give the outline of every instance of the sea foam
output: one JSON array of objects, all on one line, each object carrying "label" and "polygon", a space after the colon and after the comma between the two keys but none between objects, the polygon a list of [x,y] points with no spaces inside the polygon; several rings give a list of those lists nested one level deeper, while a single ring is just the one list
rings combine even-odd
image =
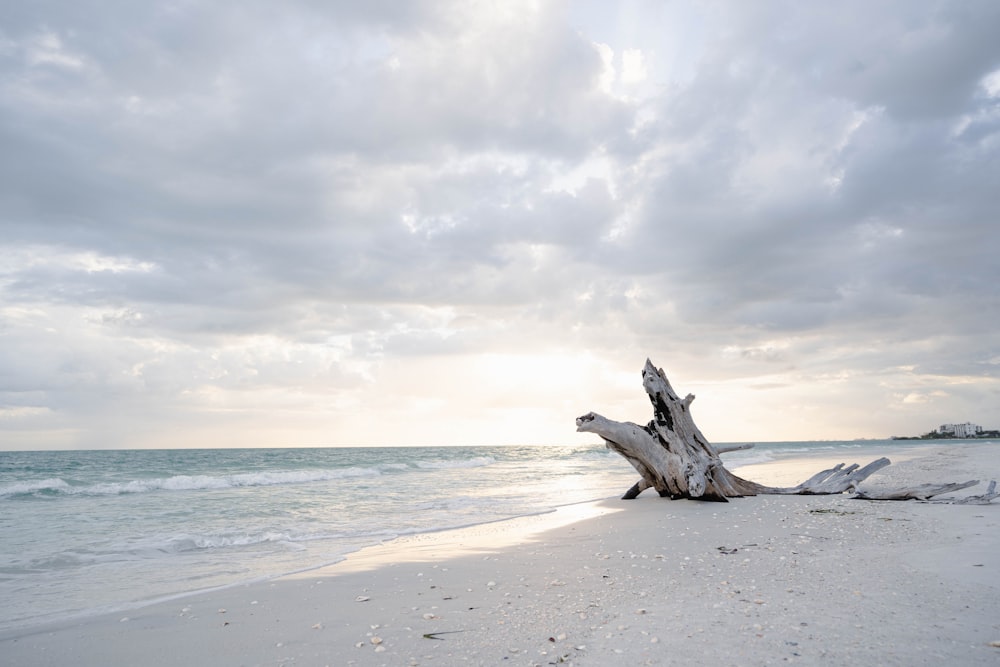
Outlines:
[{"label": "sea foam", "polygon": [[160,491],[198,491],[218,489],[296,484],[381,475],[380,468],[362,468],[355,467],[326,470],[303,470],[245,473],[221,476],[207,475],[177,475],[164,478],[138,479],[121,482],[109,482],[87,485],[72,485],[61,479],[15,482],[0,487],[0,498],[19,496],[44,495],[83,495],[98,496],[138,494]]}]

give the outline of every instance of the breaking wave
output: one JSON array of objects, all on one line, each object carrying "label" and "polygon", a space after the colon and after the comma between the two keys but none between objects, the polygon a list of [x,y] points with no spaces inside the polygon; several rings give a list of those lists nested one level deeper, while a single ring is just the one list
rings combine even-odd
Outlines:
[{"label": "breaking wave", "polygon": [[148,493],[159,491],[191,491],[296,484],[381,475],[379,468],[363,467],[351,467],[338,469],[259,472],[227,475],[179,475],[162,478],[140,479],[123,482],[110,482],[88,485],[73,485],[60,478],[32,481],[16,482],[0,487],[0,497],[77,495],[108,496]]},{"label": "breaking wave", "polygon": [[415,462],[416,467],[423,469],[445,469],[474,468],[488,466],[493,464],[497,461],[493,457],[487,456],[481,456],[468,459],[446,460],[420,461]]}]

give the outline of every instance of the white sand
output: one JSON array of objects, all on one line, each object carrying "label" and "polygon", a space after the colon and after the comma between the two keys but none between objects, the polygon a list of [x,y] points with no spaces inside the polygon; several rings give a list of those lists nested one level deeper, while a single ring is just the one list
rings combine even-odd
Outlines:
[{"label": "white sand", "polygon": [[[759,496],[723,504],[663,500],[647,493],[634,501],[611,500],[569,508],[547,515],[404,539],[364,551],[336,566],[291,577],[182,598],[127,613],[0,636],[0,663],[7,665],[594,665],[764,665],[789,663],[839,665],[1000,665],[1000,602],[1000,500],[986,506],[856,501],[841,497]],[[927,450],[880,473],[870,482],[900,484],[1000,478],[1000,445],[965,445]],[[758,481],[780,484],[762,467],[748,466],[739,472]],[[824,463],[813,458],[807,473],[821,469]],[[956,495],[983,492],[985,484]]]}]

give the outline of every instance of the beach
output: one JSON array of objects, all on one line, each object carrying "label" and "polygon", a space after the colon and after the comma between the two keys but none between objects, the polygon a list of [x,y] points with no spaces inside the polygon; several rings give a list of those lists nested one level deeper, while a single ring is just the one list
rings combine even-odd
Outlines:
[{"label": "beach", "polygon": [[[547,513],[438,532],[409,535],[353,553],[340,563],[288,576],[168,599],[130,610],[5,631],[0,636],[0,659],[8,665],[501,665],[669,665],[687,662],[718,665],[776,665],[780,664],[973,665],[1000,664],[1000,501],[987,505],[860,501],[844,496],[761,496],[716,503],[666,500],[649,492],[632,501],[611,499],[575,504]],[[953,495],[983,493],[986,480],[1000,478],[1000,447],[995,442],[919,447],[868,481],[873,486],[982,479],[984,483]],[[796,461],[742,466],[736,472],[755,481],[777,484],[791,466],[817,471],[828,461],[813,455]]]}]

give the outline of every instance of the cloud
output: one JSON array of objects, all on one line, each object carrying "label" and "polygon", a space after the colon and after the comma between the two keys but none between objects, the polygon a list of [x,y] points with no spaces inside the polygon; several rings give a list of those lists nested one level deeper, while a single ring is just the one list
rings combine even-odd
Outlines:
[{"label": "cloud", "polygon": [[[136,446],[563,442],[572,437],[572,417],[591,408],[636,421],[647,416],[636,374],[646,356],[700,391],[698,421],[713,440],[850,437],[922,431],[942,421],[989,420],[995,398],[1000,237],[995,222],[1000,126],[998,12],[990,2],[957,2],[815,7],[793,3],[648,3],[415,3],[155,4],[29,3],[4,9],[0,32],[0,403],[4,446]],[[783,420],[791,404],[810,420]]]}]

